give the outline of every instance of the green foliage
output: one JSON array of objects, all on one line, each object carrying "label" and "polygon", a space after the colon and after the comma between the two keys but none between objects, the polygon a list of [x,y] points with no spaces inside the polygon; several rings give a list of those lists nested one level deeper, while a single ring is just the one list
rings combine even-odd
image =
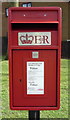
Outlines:
[{"label": "green foliage", "polygon": [[[54,110],[48,111],[50,110],[44,111],[40,111],[41,114],[40,115],[41,118],[68,118],[68,60],[64,59],[62,59],[61,62],[61,106],[59,110]],[[1,61],[2,65],[2,118],[28,118],[28,111],[16,111],[10,110],[9,105],[9,84],[8,69],[8,61]]]}]

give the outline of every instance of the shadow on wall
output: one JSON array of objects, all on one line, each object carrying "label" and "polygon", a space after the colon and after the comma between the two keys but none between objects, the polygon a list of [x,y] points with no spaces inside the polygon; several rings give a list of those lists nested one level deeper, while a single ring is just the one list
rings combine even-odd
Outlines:
[{"label": "shadow on wall", "polygon": [[5,56],[5,59],[8,59],[8,36],[4,36],[6,37],[2,37],[2,56]]},{"label": "shadow on wall", "polygon": [[70,51],[69,53],[70,45],[70,41],[62,41],[62,45],[61,52],[61,58],[66,58],[67,59],[68,58],[69,60],[70,56]]}]

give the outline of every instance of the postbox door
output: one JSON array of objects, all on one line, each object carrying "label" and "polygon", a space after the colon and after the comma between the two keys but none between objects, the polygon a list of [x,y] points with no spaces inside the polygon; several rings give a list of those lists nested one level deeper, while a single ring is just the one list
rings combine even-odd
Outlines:
[{"label": "postbox door", "polygon": [[[57,102],[56,102],[57,100],[56,100],[56,96],[57,96],[57,84],[56,84],[57,83],[57,80],[56,77],[58,77],[56,76],[56,71],[57,71],[56,64],[57,64],[57,61],[56,61],[56,54],[57,54],[57,51],[56,50],[13,50],[13,54],[12,54],[13,55],[12,57],[13,57],[13,84],[12,84],[12,89],[13,91],[12,91],[12,101],[13,101],[13,105],[14,107],[27,107],[27,106],[33,106],[34,107],[35,106],[36,107],[37,106],[38,107],[38,106],[42,106],[42,107],[44,106],[47,107],[47,106],[55,106],[56,108]],[[41,71],[43,75],[42,75],[41,81],[40,80],[39,77],[41,77],[41,73],[40,76],[37,75],[34,76],[37,77],[37,80],[39,79],[39,82],[37,81],[37,84],[38,86],[42,86],[43,88],[42,87],[43,91],[42,92],[40,91],[41,93],[37,94],[37,92],[34,92],[32,93],[30,92],[30,93],[28,93],[28,85],[27,84],[28,84],[28,78],[27,77],[29,73],[28,73],[28,70],[27,70],[28,69],[28,63],[31,63],[31,64],[34,63],[34,64],[37,63],[37,64],[40,64],[41,63],[42,65],[41,65]],[[34,53],[37,53],[37,58],[35,58],[33,56]],[[41,84],[38,84],[38,83],[41,82]],[[43,86],[41,84],[43,84]],[[35,85],[34,88],[35,88]],[[38,66],[37,66],[38,67]],[[43,69],[43,70],[42,70]],[[34,71],[33,71],[34,72]],[[39,71],[38,71],[39,72]],[[39,74],[39,73],[38,73]],[[34,74],[33,75],[34,75]],[[30,88],[31,88],[31,87]]]}]

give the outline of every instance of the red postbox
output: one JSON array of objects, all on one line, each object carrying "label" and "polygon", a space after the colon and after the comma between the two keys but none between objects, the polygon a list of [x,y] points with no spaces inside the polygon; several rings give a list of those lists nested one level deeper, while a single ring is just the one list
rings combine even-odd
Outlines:
[{"label": "red postbox", "polygon": [[9,23],[8,21],[9,29],[8,39],[9,47],[9,76],[10,94],[10,108],[13,110],[55,110],[59,109],[60,105],[60,66],[61,46],[61,33],[62,27],[61,22],[62,18],[61,8],[57,7],[33,7],[29,8],[17,7],[13,7],[9,9]]}]

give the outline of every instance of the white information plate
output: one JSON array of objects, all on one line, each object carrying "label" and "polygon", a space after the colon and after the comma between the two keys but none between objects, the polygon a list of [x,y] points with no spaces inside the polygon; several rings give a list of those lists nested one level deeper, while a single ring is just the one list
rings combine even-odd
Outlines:
[{"label": "white information plate", "polygon": [[18,44],[19,46],[28,45],[51,45],[51,32],[19,32],[18,35]]},{"label": "white information plate", "polygon": [[44,94],[44,62],[27,62],[27,94]]}]

